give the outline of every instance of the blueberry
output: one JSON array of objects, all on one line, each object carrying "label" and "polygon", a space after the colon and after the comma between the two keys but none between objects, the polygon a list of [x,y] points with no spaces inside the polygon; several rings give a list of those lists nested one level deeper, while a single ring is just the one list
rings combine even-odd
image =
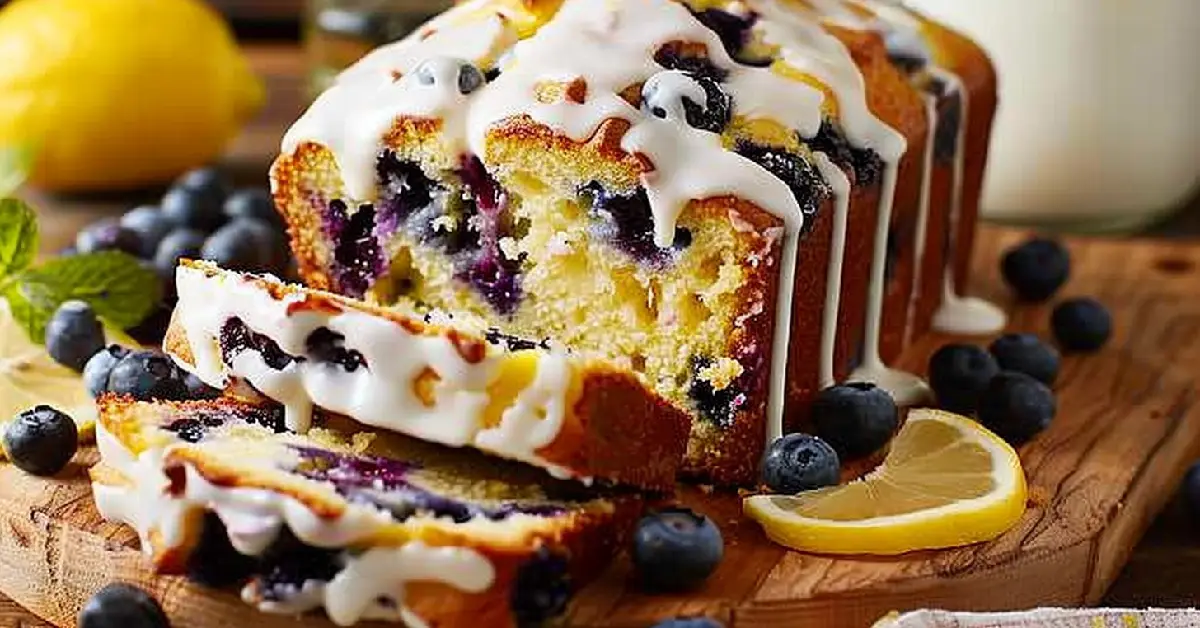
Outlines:
[{"label": "blueberry", "polygon": [[179,228],[169,233],[159,245],[154,258],[154,265],[164,274],[173,276],[176,267],[181,258],[199,259],[206,236],[201,232],[193,229]]},{"label": "blueberry", "polygon": [[801,433],[792,433],[775,440],[764,454],[760,467],[762,483],[776,493],[791,494],[836,485],[840,474],[840,459],[835,449],[819,437]]},{"label": "blueberry", "polygon": [[994,376],[1000,372],[1000,368],[993,356],[982,348],[973,345],[957,344],[948,344],[937,350],[930,359],[928,371],[929,381],[940,407],[949,411],[966,415],[973,414],[978,407],[980,396]]},{"label": "blueberry", "polygon": [[83,380],[90,395],[95,398],[108,391],[108,385],[109,377],[113,369],[120,360],[130,353],[129,349],[116,344],[112,344],[98,352],[89,359],[83,370]]},{"label": "blueberry", "polygon": [[542,546],[533,558],[523,564],[518,570],[510,599],[510,606],[519,626],[542,626],[548,620],[562,614],[566,609],[572,595],[568,561],[564,556],[554,553]]},{"label": "blueberry", "polygon": [[169,628],[169,622],[163,610],[156,600],[143,590],[125,583],[112,583],[101,589],[88,600],[78,616],[78,628]]},{"label": "blueberry", "polygon": [[801,155],[745,141],[739,141],[736,147],[737,153],[762,167],[788,186],[799,206],[804,217],[804,233],[811,229],[815,222],[815,217],[822,202],[833,193],[816,167]]},{"label": "blueberry", "polygon": [[323,228],[333,246],[333,261],[331,265],[334,286],[339,294],[354,297],[362,297],[377,278],[385,274],[387,270],[387,261],[380,241],[376,234],[376,213],[373,204],[362,204],[352,215],[346,203],[340,200],[332,200],[325,215]]},{"label": "blueberry", "polygon": [[804,142],[811,151],[825,153],[831,161],[842,169],[853,172],[855,185],[871,186],[878,182],[884,169],[884,164],[879,154],[869,148],[859,148],[852,145],[839,125],[829,120],[824,120],[816,136]]},{"label": "blueberry", "polygon": [[170,358],[161,353],[153,351],[132,351],[117,362],[110,374],[107,388],[111,393],[130,395],[139,400],[165,399],[170,400],[184,399],[187,395],[182,376]]},{"label": "blueberry", "polygon": [[171,188],[183,188],[200,192],[212,199],[220,206],[230,194],[230,185],[226,178],[218,169],[211,167],[190,170],[175,181]]},{"label": "blueberry", "polygon": [[750,12],[740,14],[713,8],[695,13],[695,17],[703,24],[717,34],[729,55],[740,62],[760,65],[760,60],[747,58],[742,54],[751,36],[752,29],[758,17],[756,13]]},{"label": "blueberry", "polygon": [[101,220],[86,227],[77,234],[75,245],[77,253],[84,254],[112,250],[125,252],[135,256],[139,254],[141,249],[141,243],[136,233],[129,229],[120,225],[116,218],[110,218]]},{"label": "blueberry", "polygon": [[162,268],[152,261],[143,261],[143,267],[156,275],[160,282],[163,303],[172,306],[177,302],[178,297],[175,274],[176,270],[174,267]]},{"label": "blueberry", "polygon": [[473,64],[465,63],[460,67],[457,79],[457,84],[459,92],[463,94],[468,94],[477,90],[486,83],[483,73]]},{"label": "blueberry", "polygon": [[138,324],[125,330],[128,335],[141,344],[149,346],[156,346],[161,344],[170,323],[173,308],[164,304],[160,304],[152,311]]},{"label": "blueberry", "polygon": [[1011,444],[1018,445],[1028,441],[1048,426],[1056,413],[1056,401],[1053,393],[1046,385],[1027,375],[1013,371],[1004,371],[992,378],[979,400],[979,420],[986,427]]},{"label": "blueberry", "polygon": [[816,435],[833,447],[842,460],[866,456],[879,450],[890,440],[898,425],[899,413],[893,398],[884,390],[869,383],[850,383],[826,388],[819,393],[812,406],[812,417]]},{"label": "blueberry", "polygon": [[183,382],[187,397],[190,399],[212,399],[220,396],[220,391],[215,388],[209,386],[198,377],[190,372],[183,374]]},{"label": "blueberry", "polygon": [[59,250],[56,254],[56,256],[61,257],[71,257],[79,254],[78,249],[72,244]]},{"label": "blueberry", "polygon": [[263,188],[245,188],[237,191],[228,198],[224,204],[223,211],[228,219],[248,218],[279,226],[283,225],[281,217],[275,208],[273,199],[269,191]]},{"label": "blueberry", "polygon": [[498,313],[507,316],[515,312],[520,303],[522,296],[520,271],[516,264],[499,256],[485,253],[479,256],[476,262],[457,274],[456,277],[472,286]]},{"label": "blueberry", "polygon": [[1042,342],[1035,334],[1005,334],[997,339],[989,346],[989,350],[1001,369],[1020,372],[1030,376],[1049,386],[1053,384],[1057,377],[1060,365],[1059,353],[1051,346]]},{"label": "blueberry", "polygon": [[692,618],[672,618],[663,620],[653,625],[651,628],[724,628],[723,624],[714,619],[703,617],[694,617]]},{"label": "blueberry", "polygon": [[728,75],[728,71],[718,67],[704,54],[696,54],[695,51],[683,46],[681,42],[668,42],[659,48],[654,55],[654,61],[664,68],[670,70],[678,70],[693,74],[701,75],[718,82],[724,81]]},{"label": "blueberry", "polygon": [[249,229],[255,232],[263,248],[264,254],[264,261],[259,270],[279,276],[286,275],[292,263],[291,250],[285,233],[271,224],[256,220],[240,219],[235,223],[245,223]]},{"label": "blueberry", "polygon": [[257,565],[257,559],[239,552],[232,546],[225,526],[219,516],[212,512],[207,512],[204,516],[200,537],[187,562],[186,573],[189,580],[208,587],[219,588],[244,582],[252,575]]},{"label": "blueberry", "polygon": [[677,591],[695,588],[710,576],[722,559],[724,542],[720,531],[710,518],[686,508],[670,508],[644,516],[635,528],[632,558],[642,583],[651,589]]},{"label": "blueberry", "polygon": [[1110,338],[1112,331],[1112,318],[1106,307],[1094,299],[1085,297],[1067,300],[1056,306],[1052,313],[1051,326],[1058,344],[1067,352],[1091,352],[1100,349]]},{"label": "blueberry", "polygon": [[17,467],[30,474],[41,476],[51,476],[62,470],[75,454],[78,446],[78,432],[75,422],[65,413],[46,405],[39,405],[18,415],[6,427],[3,436],[3,447],[7,456]]},{"label": "blueberry", "polygon": [[1200,461],[1196,461],[1187,472],[1184,479],[1182,487],[1185,503],[1196,521],[1200,523]]},{"label": "blueberry", "polygon": [[421,63],[412,71],[419,84],[425,86],[431,86],[453,82],[460,93],[465,95],[477,90],[486,83],[483,73],[475,66],[469,62],[460,59],[432,58]]},{"label": "blueberry", "polygon": [[[655,117],[670,120],[685,120],[691,127],[719,134],[729,122],[732,114],[732,100],[715,80],[697,74],[675,71],[657,73],[644,84],[642,91],[642,108]],[[694,92],[704,93],[703,102],[698,102]]]},{"label": "blueberry", "polygon": [[306,339],[306,350],[311,359],[321,363],[333,363],[339,365],[348,372],[352,372],[366,366],[365,359],[359,351],[344,348],[345,336],[324,327],[320,327],[312,332]]},{"label": "blueberry", "polygon": [[648,197],[644,189],[639,188],[635,193],[628,196],[607,192],[600,184],[593,182],[582,187],[580,192],[585,198],[585,203],[590,205],[589,216],[592,222],[590,230],[592,236],[608,242],[641,263],[656,266],[664,265],[673,258],[674,254],[690,245],[691,235],[687,229],[680,227],[676,229],[675,239],[669,248],[659,248],[654,240],[653,218]]},{"label": "blueberry", "polygon": [[170,232],[173,226],[172,222],[156,206],[140,206],[125,213],[120,219],[119,224],[132,232],[137,236],[139,244],[138,256],[144,259],[149,259],[153,258],[162,239]]},{"label": "blueberry", "polygon": [[1069,254],[1065,247],[1057,241],[1046,238],[1033,238],[1007,251],[1002,258],[1002,273],[1006,281],[1021,299],[1034,302],[1041,302],[1049,298],[1067,281],[1070,271],[1070,261]]},{"label": "blueberry", "polygon": [[238,219],[220,228],[205,241],[201,251],[201,258],[215,262],[223,268],[238,271],[256,272],[268,270],[274,260],[273,252],[277,245],[271,226],[252,219]]},{"label": "blueberry", "polygon": [[224,197],[217,197],[208,192],[186,187],[176,187],[169,190],[161,201],[162,213],[173,225],[210,233],[220,227],[226,221],[222,210]]},{"label": "blueberry", "polygon": [[71,300],[61,304],[48,321],[45,328],[45,344],[47,351],[54,360],[76,371],[82,372],[89,359],[104,347],[105,339],[103,327],[90,305],[83,301]]}]

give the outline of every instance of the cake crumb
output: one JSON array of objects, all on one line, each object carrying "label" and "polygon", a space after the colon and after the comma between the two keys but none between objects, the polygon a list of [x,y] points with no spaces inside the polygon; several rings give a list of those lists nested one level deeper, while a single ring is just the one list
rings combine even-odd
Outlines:
[{"label": "cake crumb", "polygon": [[517,240],[511,237],[506,236],[499,239],[498,246],[505,258],[511,261],[519,261],[521,256],[520,246]]},{"label": "cake crumb", "polygon": [[551,255],[558,256],[563,256],[571,254],[573,249],[571,241],[566,234],[560,232],[551,237],[547,245],[547,250]]},{"label": "cake crumb", "polygon": [[439,231],[447,233],[452,233],[457,229],[458,225],[457,219],[452,216],[443,214],[432,221],[431,224],[435,232]]},{"label": "cake crumb", "polygon": [[357,432],[351,438],[351,449],[358,454],[366,454],[377,435],[372,432]]},{"label": "cake crumb", "polygon": [[709,383],[714,390],[722,390],[726,388],[743,373],[743,367],[739,361],[727,357],[723,357],[715,360],[707,366],[700,369],[697,373],[698,378]]}]

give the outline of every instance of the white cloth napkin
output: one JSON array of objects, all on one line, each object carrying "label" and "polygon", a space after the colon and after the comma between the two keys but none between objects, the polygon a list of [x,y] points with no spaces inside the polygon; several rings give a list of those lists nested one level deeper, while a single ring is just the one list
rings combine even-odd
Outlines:
[{"label": "white cloth napkin", "polygon": [[1188,609],[1168,610],[1157,609],[1137,610],[1115,609],[1039,609],[1026,612],[994,613],[956,613],[947,611],[927,610],[886,617],[875,624],[875,628],[1200,628],[1200,611]]}]

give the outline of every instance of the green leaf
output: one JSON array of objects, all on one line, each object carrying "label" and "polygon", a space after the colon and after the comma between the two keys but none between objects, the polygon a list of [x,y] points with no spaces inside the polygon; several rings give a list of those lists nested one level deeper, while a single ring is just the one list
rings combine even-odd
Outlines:
[{"label": "green leaf", "polygon": [[27,205],[18,199],[8,198],[0,198],[0,279],[27,268],[34,259],[38,246],[38,227],[35,212]]},{"label": "green leaf", "polygon": [[33,166],[36,151],[29,144],[0,147],[0,197],[8,196],[15,192],[26,179]]},{"label": "green leaf", "polygon": [[78,299],[88,302],[98,315],[112,325],[123,329],[132,327],[143,321],[154,309],[161,299],[161,283],[156,273],[142,265],[136,258],[120,252],[108,251],[54,259],[38,267],[25,270],[16,275],[4,294],[14,315],[35,342],[44,342],[45,325],[56,309],[65,301]]},{"label": "green leaf", "polygon": [[2,296],[7,303],[9,312],[25,331],[28,337],[35,342],[41,342],[44,335],[45,320],[37,316],[36,309],[24,292],[19,284],[11,283],[6,286]]}]

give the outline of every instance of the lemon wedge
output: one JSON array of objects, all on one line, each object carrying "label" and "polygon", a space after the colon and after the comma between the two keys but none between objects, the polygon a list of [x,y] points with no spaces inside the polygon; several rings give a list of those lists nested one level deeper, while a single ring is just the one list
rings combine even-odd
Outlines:
[{"label": "lemon wedge", "polygon": [[804,492],[794,496],[758,495],[744,499],[744,513],[761,524],[770,539],[794,549],[816,553],[893,555],[918,550],[960,546],[993,539],[1012,527],[1025,512],[1027,491],[1025,476],[1016,452],[1004,441],[971,419],[938,410],[920,409],[911,411],[904,426],[891,445],[890,453],[879,467],[864,478],[844,485]]},{"label": "lemon wedge", "polygon": [[[80,375],[54,361],[42,346],[30,341],[23,329],[12,317],[6,301],[0,298],[0,428],[19,413],[40,404],[50,405],[66,413],[73,418],[78,426],[81,440],[88,440],[93,434],[96,416],[95,404],[86,390]],[[0,459],[4,455],[0,449]]]}]

